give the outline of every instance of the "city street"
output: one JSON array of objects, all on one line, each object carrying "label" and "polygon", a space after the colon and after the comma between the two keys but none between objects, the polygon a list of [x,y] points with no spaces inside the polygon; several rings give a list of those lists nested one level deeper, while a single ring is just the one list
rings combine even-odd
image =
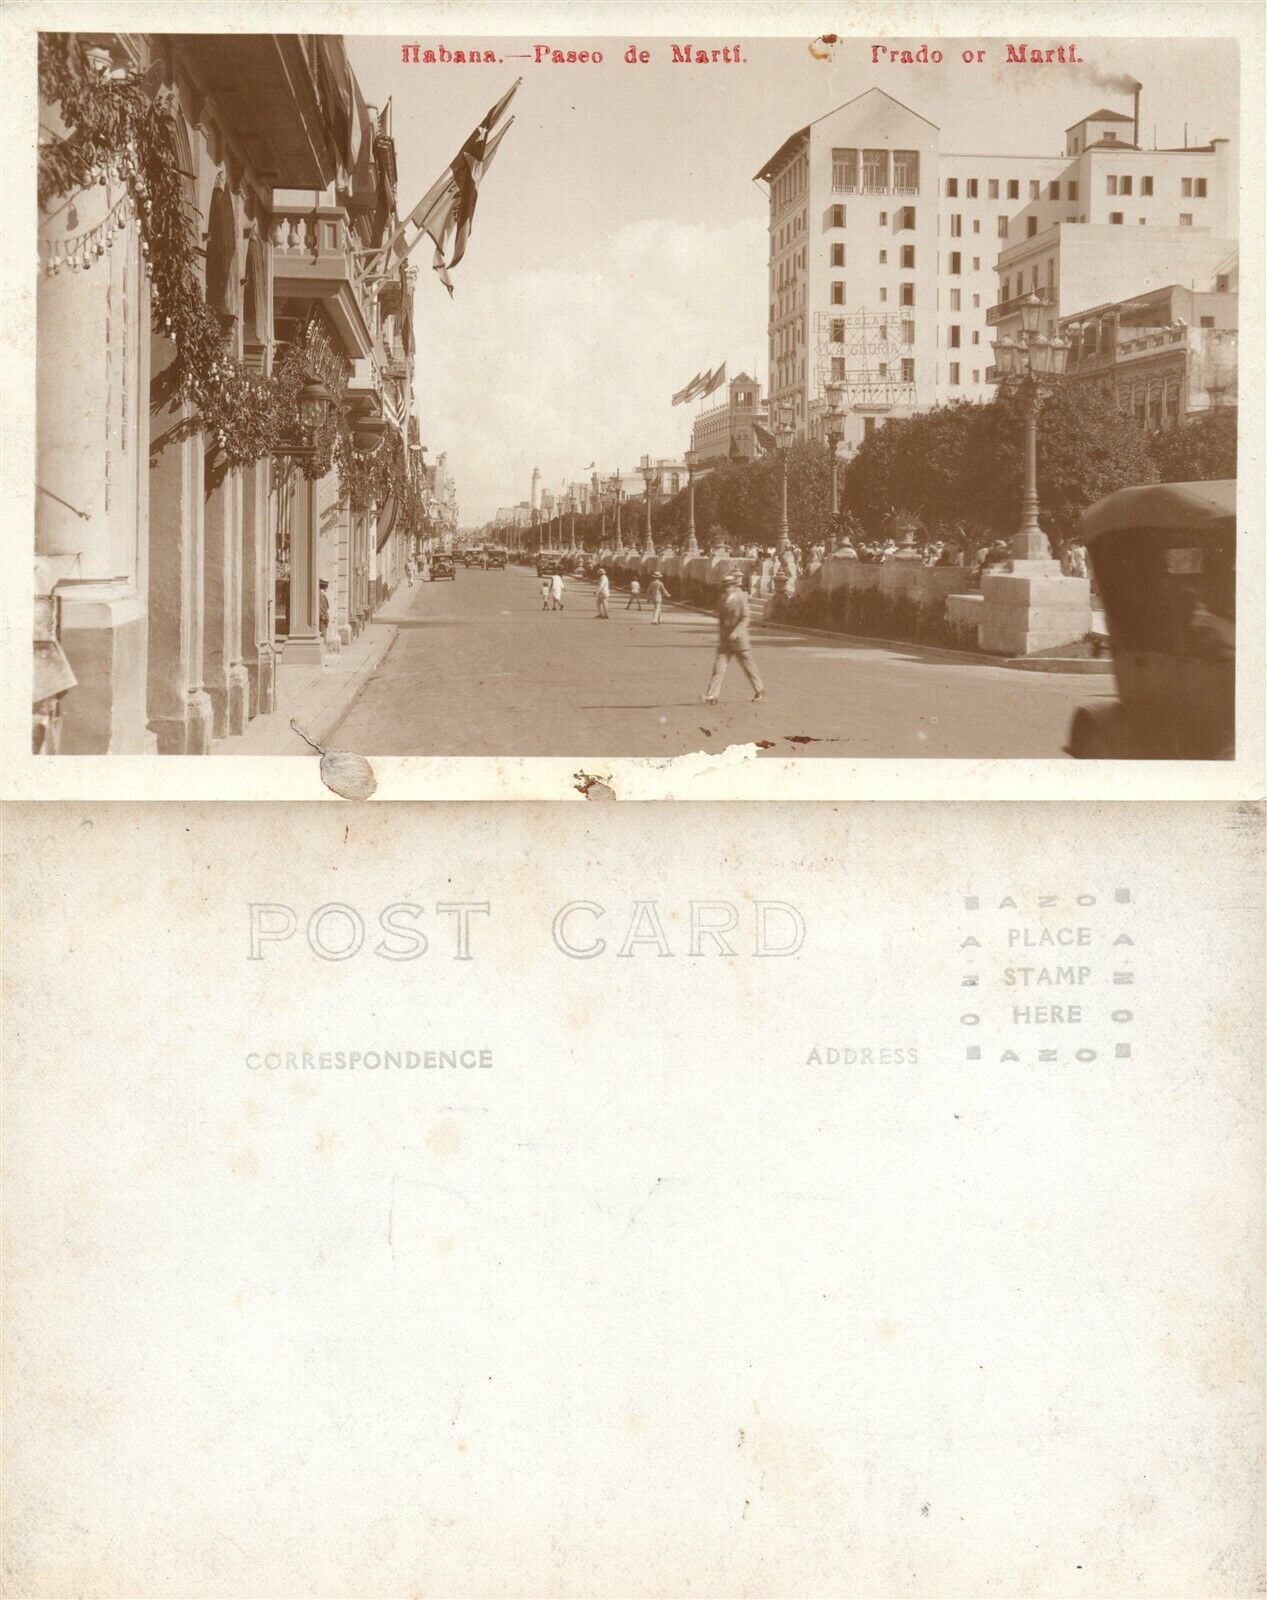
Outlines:
[{"label": "city street", "polygon": [[1061,757],[1073,709],[1114,694],[1112,675],[1046,674],[972,662],[911,646],[842,641],[783,628],[753,628],[754,653],[768,693],[757,705],[738,667],[730,667],[718,707],[700,704],[713,659],[716,623],[704,613],[667,606],[661,627],[651,625],[649,608],[626,610],[627,595],[613,590],[610,622],[596,620],[593,582],[568,578],[562,612],[544,612],[532,568],[459,569],[453,582],[418,583],[410,604],[394,617],[400,635],[333,735],[334,744],[367,755],[665,756],[742,742],[769,741],[768,754],[834,757]]}]

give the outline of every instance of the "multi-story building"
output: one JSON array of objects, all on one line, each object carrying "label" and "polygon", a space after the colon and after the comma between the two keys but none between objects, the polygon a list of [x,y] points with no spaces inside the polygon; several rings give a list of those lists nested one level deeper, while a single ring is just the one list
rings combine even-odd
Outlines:
[{"label": "multi-story building", "polygon": [[[37,582],[60,617],[61,642],[77,682],[62,698],[61,747],[65,752],[205,753],[284,699],[286,667],[320,662],[328,638],[357,632],[403,565],[402,509],[390,494],[352,505],[333,467],[323,480],[307,477],[290,446],[237,466],[221,455],[190,394],[176,387],[179,330],[153,314],[157,291],[142,220],[147,200],[116,166],[117,150],[94,182],[51,199],[41,212],[39,233],[36,556]],[[412,407],[412,271],[406,268],[368,275],[363,264],[396,223],[395,158],[388,121],[367,104],[336,36],[213,34],[96,35],[81,57],[78,40],[45,35],[41,49],[63,51],[66,69],[127,77],[162,100],[197,272],[189,313],[214,312],[223,360],[247,383],[271,377],[288,351],[298,356],[304,377],[327,394],[366,454],[395,432],[405,461]],[[67,133],[58,102],[39,107],[42,141]]]},{"label": "multi-story building", "polygon": [[989,317],[994,339],[1015,335],[1020,327],[1020,301],[1036,293],[1044,305],[1043,330],[1050,335],[1060,320],[1082,307],[1111,302],[1173,283],[1192,283],[1214,277],[1235,249],[1238,227],[1234,146],[1224,138],[1199,147],[1145,150],[1124,136],[1123,122],[1135,133],[1133,120],[1102,109],[1066,131],[1066,161],[1061,173],[1049,182],[1047,196],[1015,219],[1008,240],[997,261],[997,286]]},{"label": "multi-story building", "polygon": [[752,459],[757,451],[752,424],[764,421],[760,383],[744,371],[729,382],[725,400],[699,413],[693,421],[691,450],[696,461],[702,462],[731,457]]},{"label": "multi-story building", "polygon": [[[1101,208],[1090,199],[1097,180],[1120,156],[1123,176],[1144,154],[1118,136],[1123,124],[1135,125],[1125,114],[1100,110],[1069,129],[1063,156],[978,154],[943,151],[938,127],[882,90],[873,88],[791,135],[755,176],[769,185],[769,399],[771,415],[802,437],[825,433],[833,397],[846,412],[841,438],[850,446],[884,420],[955,399],[988,400],[993,394],[991,349],[1003,250],[1022,250],[1058,228],[1099,225]],[[1195,226],[1200,207],[1226,231],[1234,188],[1223,140],[1205,152],[1209,169],[1173,170],[1179,196],[1191,187],[1193,213],[1175,211],[1175,226]],[[1026,282],[1034,275],[1026,256]]]},{"label": "multi-story building", "polygon": [[1057,329],[1070,343],[1066,378],[1096,386],[1148,429],[1170,426],[1208,410],[1237,405],[1237,299],[1235,262],[1230,260],[1215,281],[1224,285],[1203,291],[1172,284],[1128,300],[1094,306],[1061,320]]}]

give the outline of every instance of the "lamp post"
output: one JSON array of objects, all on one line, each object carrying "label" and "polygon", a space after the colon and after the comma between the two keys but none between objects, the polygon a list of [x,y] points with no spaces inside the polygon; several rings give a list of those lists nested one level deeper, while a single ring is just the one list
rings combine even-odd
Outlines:
[{"label": "lamp post", "polygon": [[694,489],[695,479],[696,452],[691,450],[686,453],[686,462],[688,473],[688,512],[686,556],[690,558],[702,554],[698,543],[695,516],[695,493]]},{"label": "lamp post", "polygon": [[652,524],[651,501],[652,486],[659,474],[655,466],[651,464],[649,458],[645,457],[640,471],[644,479],[645,489],[644,509],[645,513],[645,529],[643,555],[654,558],[656,554],[652,536]]},{"label": "lamp post", "polygon": [[782,408],[779,415],[779,425],[777,440],[781,466],[781,502],[779,528],[779,539],[780,551],[790,546],[790,536],[788,514],[788,453],[794,438],[794,434],[787,410]]},{"label": "lamp post", "polygon": [[840,510],[838,473],[839,465],[839,449],[842,437],[844,416],[843,397],[843,384],[833,383],[827,386],[829,408],[828,431],[828,440],[831,457],[831,504],[830,551],[834,554],[838,545],[838,527]]},{"label": "lamp post", "polygon": [[615,524],[615,534],[614,555],[618,557],[623,554],[621,519],[622,486],[619,474],[614,474],[611,480],[614,504]]},{"label": "lamp post", "polygon": [[1012,540],[1012,562],[1050,562],[1052,552],[1040,526],[1037,486],[1037,426],[1044,390],[1063,375],[1071,346],[1063,337],[1050,338],[1037,330],[1045,302],[1033,293],[1020,304],[1022,327],[1019,339],[1008,337],[993,343],[997,367],[1004,382],[1013,380],[1025,386],[1025,473],[1021,523]]}]

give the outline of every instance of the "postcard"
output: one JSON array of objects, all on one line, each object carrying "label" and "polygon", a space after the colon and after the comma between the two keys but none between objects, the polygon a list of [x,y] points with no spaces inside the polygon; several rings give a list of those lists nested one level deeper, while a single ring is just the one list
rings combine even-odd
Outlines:
[{"label": "postcard", "polygon": [[1261,808],[1236,806],[344,806],[11,806],[5,836],[12,935],[7,942],[5,1588],[11,1596],[782,1595],[1250,1596],[1262,1592],[1263,864]]},{"label": "postcard", "polygon": [[834,32],[800,8],[575,13],[566,29],[547,8],[363,10],[340,31],[245,32],[231,13],[199,9],[191,33],[134,6],[113,33],[87,30],[85,7],[18,7],[7,27],[11,367],[5,588],[11,688],[5,732],[11,793],[32,798],[319,798],[325,751],[360,757],[360,793],[423,798],[573,798],[587,775],[629,798],[1242,798],[1263,793],[1262,421],[1261,200],[1252,170],[1262,133],[1261,19],[1250,6],[1208,11],[1101,6],[1088,33],[1067,9],[1032,18],[941,7],[921,34],[861,12]]}]

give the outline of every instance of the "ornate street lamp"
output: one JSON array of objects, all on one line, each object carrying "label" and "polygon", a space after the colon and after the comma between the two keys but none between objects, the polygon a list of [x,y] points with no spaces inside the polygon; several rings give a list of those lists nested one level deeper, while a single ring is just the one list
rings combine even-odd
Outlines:
[{"label": "ornate street lamp", "polygon": [[623,496],[623,490],[619,474],[613,474],[611,482],[615,511],[615,542],[613,552],[615,556],[620,556],[623,552],[621,521],[621,503]]},{"label": "ornate street lamp", "polygon": [[844,415],[843,384],[831,383],[827,387],[829,410],[827,434],[831,458],[831,507],[830,550],[834,553],[838,544],[839,500],[839,485],[838,480],[839,458],[838,452],[843,434]]},{"label": "ornate street lamp", "polygon": [[327,424],[333,400],[331,392],[318,377],[307,381],[298,395],[298,409],[302,440],[298,446],[288,446],[286,453],[299,459],[310,459],[315,453],[317,440]]},{"label": "ornate street lamp", "polygon": [[686,557],[700,556],[701,552],[698,543],[695,516],[695,472],[697,452],[689,449],[686,453],[686,463],[688,471],[688,516]]},{"label": "ornate street lamp", "polygon": [[659,475],[657,469],[650,461],[648,457],[645,457],[640,470],[645,483],[645,531],[643,555],[654,558],[656,553],[652,537],[651,495],[653,486]]},{"label": "ornate street lamp", "polygon": [[780,408],[777,442],[781,466],[781,503],[779,529],[780,550],[790,545],[790,536],[788,516],[788,453],[794,439],[794,434],[789,413],[786,408]]},{"label": "ornate street lamp", "polygon": [[1046,303],[1035,293],[1025,298],[1020,307],[1022,327],[1019,339],[1007,337],[992,344],[1001,381],[1023,390],[1025,401],[1025,478],[1021,525],[1012,539],[1012,563],[1052,560],[1050,547],[1038,521],[1039,509],[1037,489],[1037,424],[1044,394],[1064,373],[1070,349],[1069,342],[1062,337],[1050,338],[1037,330]]}]

